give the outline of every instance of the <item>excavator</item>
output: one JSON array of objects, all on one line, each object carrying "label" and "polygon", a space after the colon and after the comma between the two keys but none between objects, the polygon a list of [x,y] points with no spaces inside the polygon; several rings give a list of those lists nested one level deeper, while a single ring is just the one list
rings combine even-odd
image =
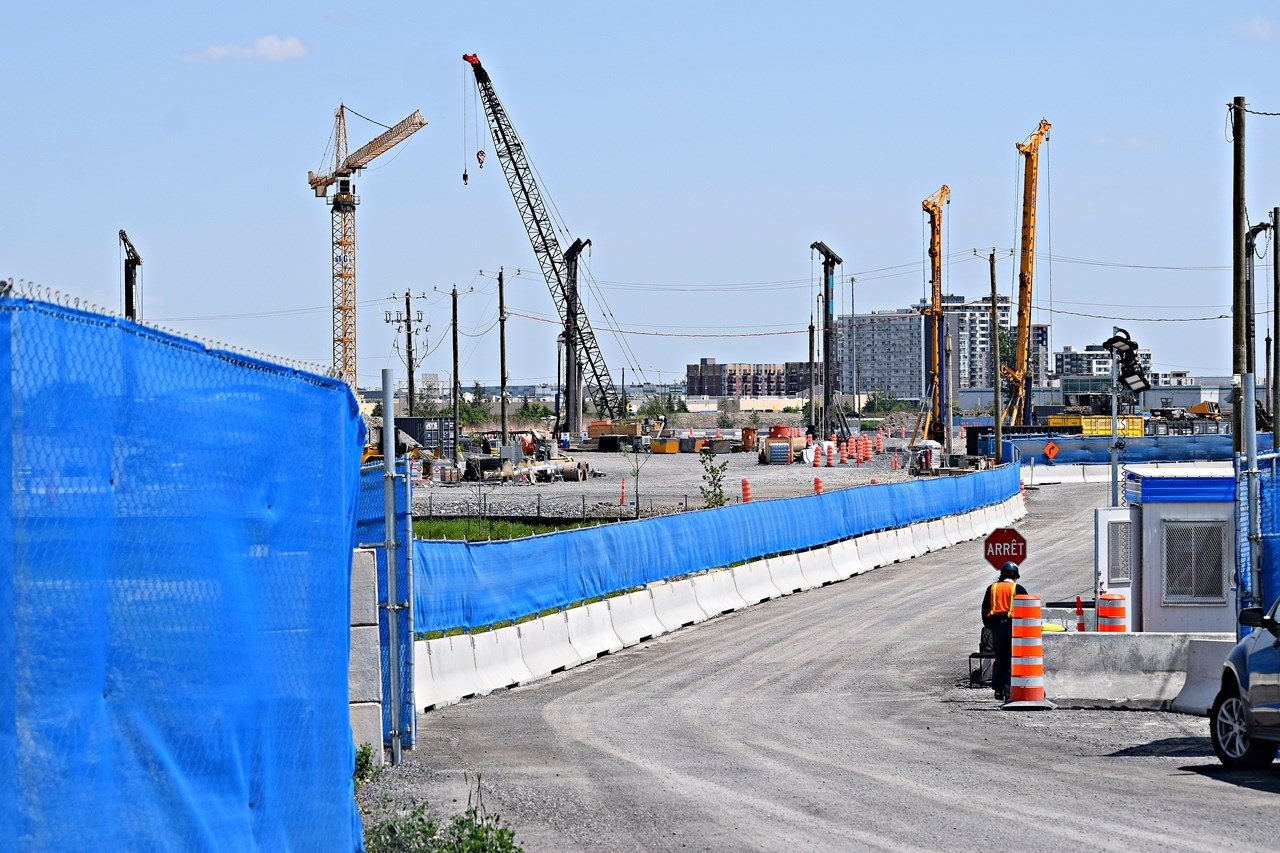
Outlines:
[{"label": "excavator", "polygon": [[1020,238],[1020,260],[1018,278],[1018,309],[1013,366],[1002,365],[1001,373],[1011,386],[1008,404],[1001,416],[1014,426],[1024,425],[1030,421],[1032,402],[1031,386],[1033,379],[1030,362],[1031,313],[1035,247],[1035,233],[1040,145],[1047,140],[1052,125],[1042,117],[1037,128],[1024,143],[1016,143],[1016,149],[1024,157],[1022,208]]}]

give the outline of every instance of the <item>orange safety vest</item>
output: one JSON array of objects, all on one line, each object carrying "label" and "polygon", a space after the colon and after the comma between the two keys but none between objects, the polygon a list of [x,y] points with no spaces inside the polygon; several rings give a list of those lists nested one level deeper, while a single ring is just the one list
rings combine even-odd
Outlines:
[{"label": "orange safety vest", "polygon": [[990,609],[986,615],[990,617],[998,614],[1004,614],[1012,618],[1014,598],[1016,593],[1017,581],[1012,579],[1005,581],[997,581],[990,586]]}]

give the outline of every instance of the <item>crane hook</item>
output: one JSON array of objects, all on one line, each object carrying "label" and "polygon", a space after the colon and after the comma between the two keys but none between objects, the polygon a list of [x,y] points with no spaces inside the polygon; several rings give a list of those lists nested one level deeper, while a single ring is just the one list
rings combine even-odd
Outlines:
[{"label": "crane hook", "polygon": [[486,156],[486,152],[482,149],[476,152],[476,157],[480,168],[482,169],[483,167]]},{"label": "crane hook", "polygon": [[462,181],[465,187],[468,183],[468,174],[464,166],[464,171],[462,175]]}]

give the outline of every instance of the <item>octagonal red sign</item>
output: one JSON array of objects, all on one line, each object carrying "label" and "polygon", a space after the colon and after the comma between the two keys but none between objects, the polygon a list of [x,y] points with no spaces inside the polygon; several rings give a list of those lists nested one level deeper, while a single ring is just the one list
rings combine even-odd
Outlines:
[{"label": "octagonal red sign", "polygon": [[984,541],[984,555],[986,559],[994,568],[999,569],[1005,562],[1012,562],[1019,565],[1025,560],[1027,553],[1027,541],[1016,529],[1009,527],[995,529]]}]

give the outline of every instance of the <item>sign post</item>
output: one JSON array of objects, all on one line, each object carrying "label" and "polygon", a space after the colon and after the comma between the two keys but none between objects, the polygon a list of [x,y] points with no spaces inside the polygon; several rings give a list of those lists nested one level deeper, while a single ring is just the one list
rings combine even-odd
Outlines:
[{"label": "sign post", "polygon": [[1007,562],[1012,562],[1019,565],[1027,558],[1027,540],[1015,528],[1005,527],[994,530],[984,541],[983,551],[985,558],[992,567],[998,570]]}]

